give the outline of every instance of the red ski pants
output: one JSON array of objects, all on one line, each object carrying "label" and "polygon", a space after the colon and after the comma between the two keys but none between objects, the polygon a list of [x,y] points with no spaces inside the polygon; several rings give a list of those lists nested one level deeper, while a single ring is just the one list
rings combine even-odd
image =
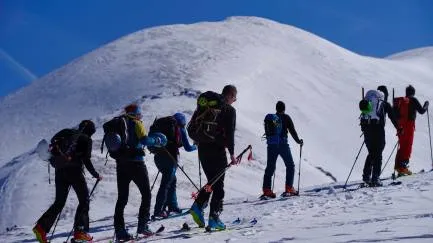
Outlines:
[{"label": "red ski pants", "polygon": [[399,148],[398,148],[395,161],[395,169],[402,168],[401,164],[404,162],[409,162],[410,157],[411,155],[413,142],[415,127],[415,121],[407,121],[405,122],[399,122],[399,125],[403,128],[402,133],[398,135]]}]

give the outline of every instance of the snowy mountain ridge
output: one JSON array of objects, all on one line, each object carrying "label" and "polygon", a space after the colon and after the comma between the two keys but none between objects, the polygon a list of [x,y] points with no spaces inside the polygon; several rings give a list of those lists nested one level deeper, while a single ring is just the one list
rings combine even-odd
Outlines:
[{"label": "snowy mountain ridge", "polygon": [[[265,19],[252,17],[233,17],[221,22],[208,22],[189,25],[175,25],[146,29],[121,38],[94,51],[53,72],[0,102],[0,130],[7,139],[0,141],[0,232],[16,224],[28,230],[24,232],[0,235],[19,242],[29,238],[28,229],[54,199],[53,185],[48,185],[47,167],[31,150],[41,138],[48,138],[61,128],[75,125],[82,119],[91,118],[96,121],[98,129],[94,137],[93,159],[96,169],[105,177],[98,187],[90,210],[91,218],[99,221],[102,228],[109,229],[116,199],[115,165],[112,160],[105,166],[105,158],[98,151],[102,136],[101,124],[121,111],[122,106],[134,101],[142,105],[146,127],[150,125],[155,117],[169,115],[179,111],[191,115],[195,107],[196,93],[210,89],[219,92],[225,84],[232,83],[238,87],[238,100],[234,105],[237,111],[236,152],[240,151],[249,144],[253,145],[254,159],[229,170],[226,179],[226,202],[232,203],[255,197],[260,193],[264,169],[266,165],[266,145],[261,139],[264,115],[274,111],[276,100],[283,100],[300,136],[306,142],[299,162],[299,147],[290,139],[291,147],[297,169],[300,161],[302,165],[301,189],[334,181],[322,171],[327,171],[340,182],[345,180],[361,144],[358,105],[362,87],[373,89],[382,83],[396,89],[396,96],[404,95],[404,89],[409,83],[415,86],[421,102],[432,97],[433,68],[428,57],[420,59],[415,63],[410,60],[379,59],[360,56],[305,31]],[[301,239],[308,241],[308,224],[314,225],[317,235],[327,235],[319,229],[339,230],[332,227],[347,221],[341,219],[352,211],[358,219],[347,223],[347,230],[353,230],[353,226],[365,222],[366,217],[392,208],[384,217],[398,224],[398,220],[422,218],[428,222],[428,203],[431,198],[431,174],[406,179],[408,183],[394,190],[382,189],[362,190],[353,197],[360,199],[359,203],[346,196],[319,195],[286,202],[269,203],[270,208],[260,207],[264,214],[259,220],[265,224],[251,236],[258,241],[278,239],[270,236],[268,232],[277,232],[276,236],[283,236],[286,229],[278,224],[291,225],[293,220],[302,221]],[[414,171],[431,168],[426,116],[418,116],[411,167]],[[198,184],[197,154],[181,151],[181,165]],[[191,191],[195,190],[182,174],[178,172],[178,193],[181,206],[189,207]],[[65,231],[72,223],[76,200],[74,194],[67,203],[59,231]],[[228,221],[232,215],[253,216],[259,212],[244,205],[232,206],[228,205],[224,215]],[[126,213],[133,223],[139,201],[138,192],[133,186]],[[384,164],[396,141],[395,132],[388,121],[387,130],[387,145],[383,154]],[[277,165],[275,191],[282,192],[284,178],[283,166],[280,160]],[[418,214],[400,218],[399,203],[404,207],[410,205],[406,201],[414,202]],[[359,181],[366,150],[359,157],[351,179]],[[152,182],[157,172],[151,155],[145,159]],[[365,231],[371,233],[377,225],[389,220],[378,217]],[[246,241],[253,240],[247,236],[233,232],[234,237]],[[225,236],[210,238],[205,236],[196,240],[224,240]],[[334,242],[345,236],[335,233],[328,241]],[[387,176],[392,172],[393,156],[385,172]],[[278,217],[278,212],[293,213],[289,218]],[[353,240],[366,239],[359,234],[353,234]],[[181,221],[169,221],[168,226],[172,228]],[[335,225],[327,223],[327,216],[334,220]],[[415,197],[407,201],[404,192]],[[383,229],[386,235],[395,229]],[[88,177],[89,188],[94,181]],[[381,206],[374,210],[374,203]],[[423,234],[425,228],[418,229]]]}]

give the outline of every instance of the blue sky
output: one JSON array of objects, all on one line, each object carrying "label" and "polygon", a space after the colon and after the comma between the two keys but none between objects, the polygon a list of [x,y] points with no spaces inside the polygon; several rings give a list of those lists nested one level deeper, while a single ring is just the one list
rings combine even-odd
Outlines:
[{"label": "blue sky", "polygon": [[298,27],[318,35],[352,51],[365,55],[381,57],[404,50],[433,45],[433,1],[425,0],[274,0],[98,0],[0,0],[0,97],[12,92],[39,77],[102,45],[127,34],[147,27],[179,23],[192,23],[202,21],[218,21],[230,16],[260,16]]}]

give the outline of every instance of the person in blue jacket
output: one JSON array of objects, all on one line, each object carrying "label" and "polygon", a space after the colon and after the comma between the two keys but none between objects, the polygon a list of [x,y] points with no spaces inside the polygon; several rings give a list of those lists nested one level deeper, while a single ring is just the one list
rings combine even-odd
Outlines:
[{"label": "person in blue jacket", "polygon": [[[162,176],[160,186],[156,198],[154,209],[154,214],[152,218],[164,218],[168,217],[170,213],[181,213],[181,210],[178,205],[176,191],[176,184],[177,180],[176,175],[176,171],[178,164],[179,152],[179,148],[182,147],[188,152],[196,151],[197,147],[189,143],[187,132],[185,128],[186,120],[184,113],[175,113],[173,116],[165,117],[159,119],[159,124],[165,124],[166,129],[161,129],[165,131],[161,131],[167,138],[167,145],[162,149],[154,149],[154,160],[156,165]],[[152,126],[150,130],[152,131]]]}]

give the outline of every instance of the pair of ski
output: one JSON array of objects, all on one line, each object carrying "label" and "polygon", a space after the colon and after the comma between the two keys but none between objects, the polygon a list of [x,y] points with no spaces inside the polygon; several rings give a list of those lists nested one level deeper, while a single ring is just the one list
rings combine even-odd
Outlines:
[{"label": "pair of ski", "polygon": [[226,226],[226,230],[222,230],[210,229],[201,227],[190,227],[185,223],[183,224],[181,229],[167,232],[168,236],[157,237],[147,240],[148,241],[168,240],[181,239],[191,239],[191,238],[203,235],[203,236],[220,232],[220,233],[234,231],[251,228],[255,226],[258,222],[256,218],[251,219],[253,220],[242,219],[238,218]]},{"label": "pair of ski", "polygon": [[[90,243],[102,242],[117,243],[133,243],[141,241],[141,240],[150,239],[154,237],[159,236],[165,229],[164,225],[161,225],[156,231],[151,234],[145,235],[140,234],[136,235],[133,239],[127,240],[122,240],[114,239],[113,241],[113,236],[103,237],[92,240],[94,241],[87,242]],[[74,243],[72,240],[71,243]]]}]

